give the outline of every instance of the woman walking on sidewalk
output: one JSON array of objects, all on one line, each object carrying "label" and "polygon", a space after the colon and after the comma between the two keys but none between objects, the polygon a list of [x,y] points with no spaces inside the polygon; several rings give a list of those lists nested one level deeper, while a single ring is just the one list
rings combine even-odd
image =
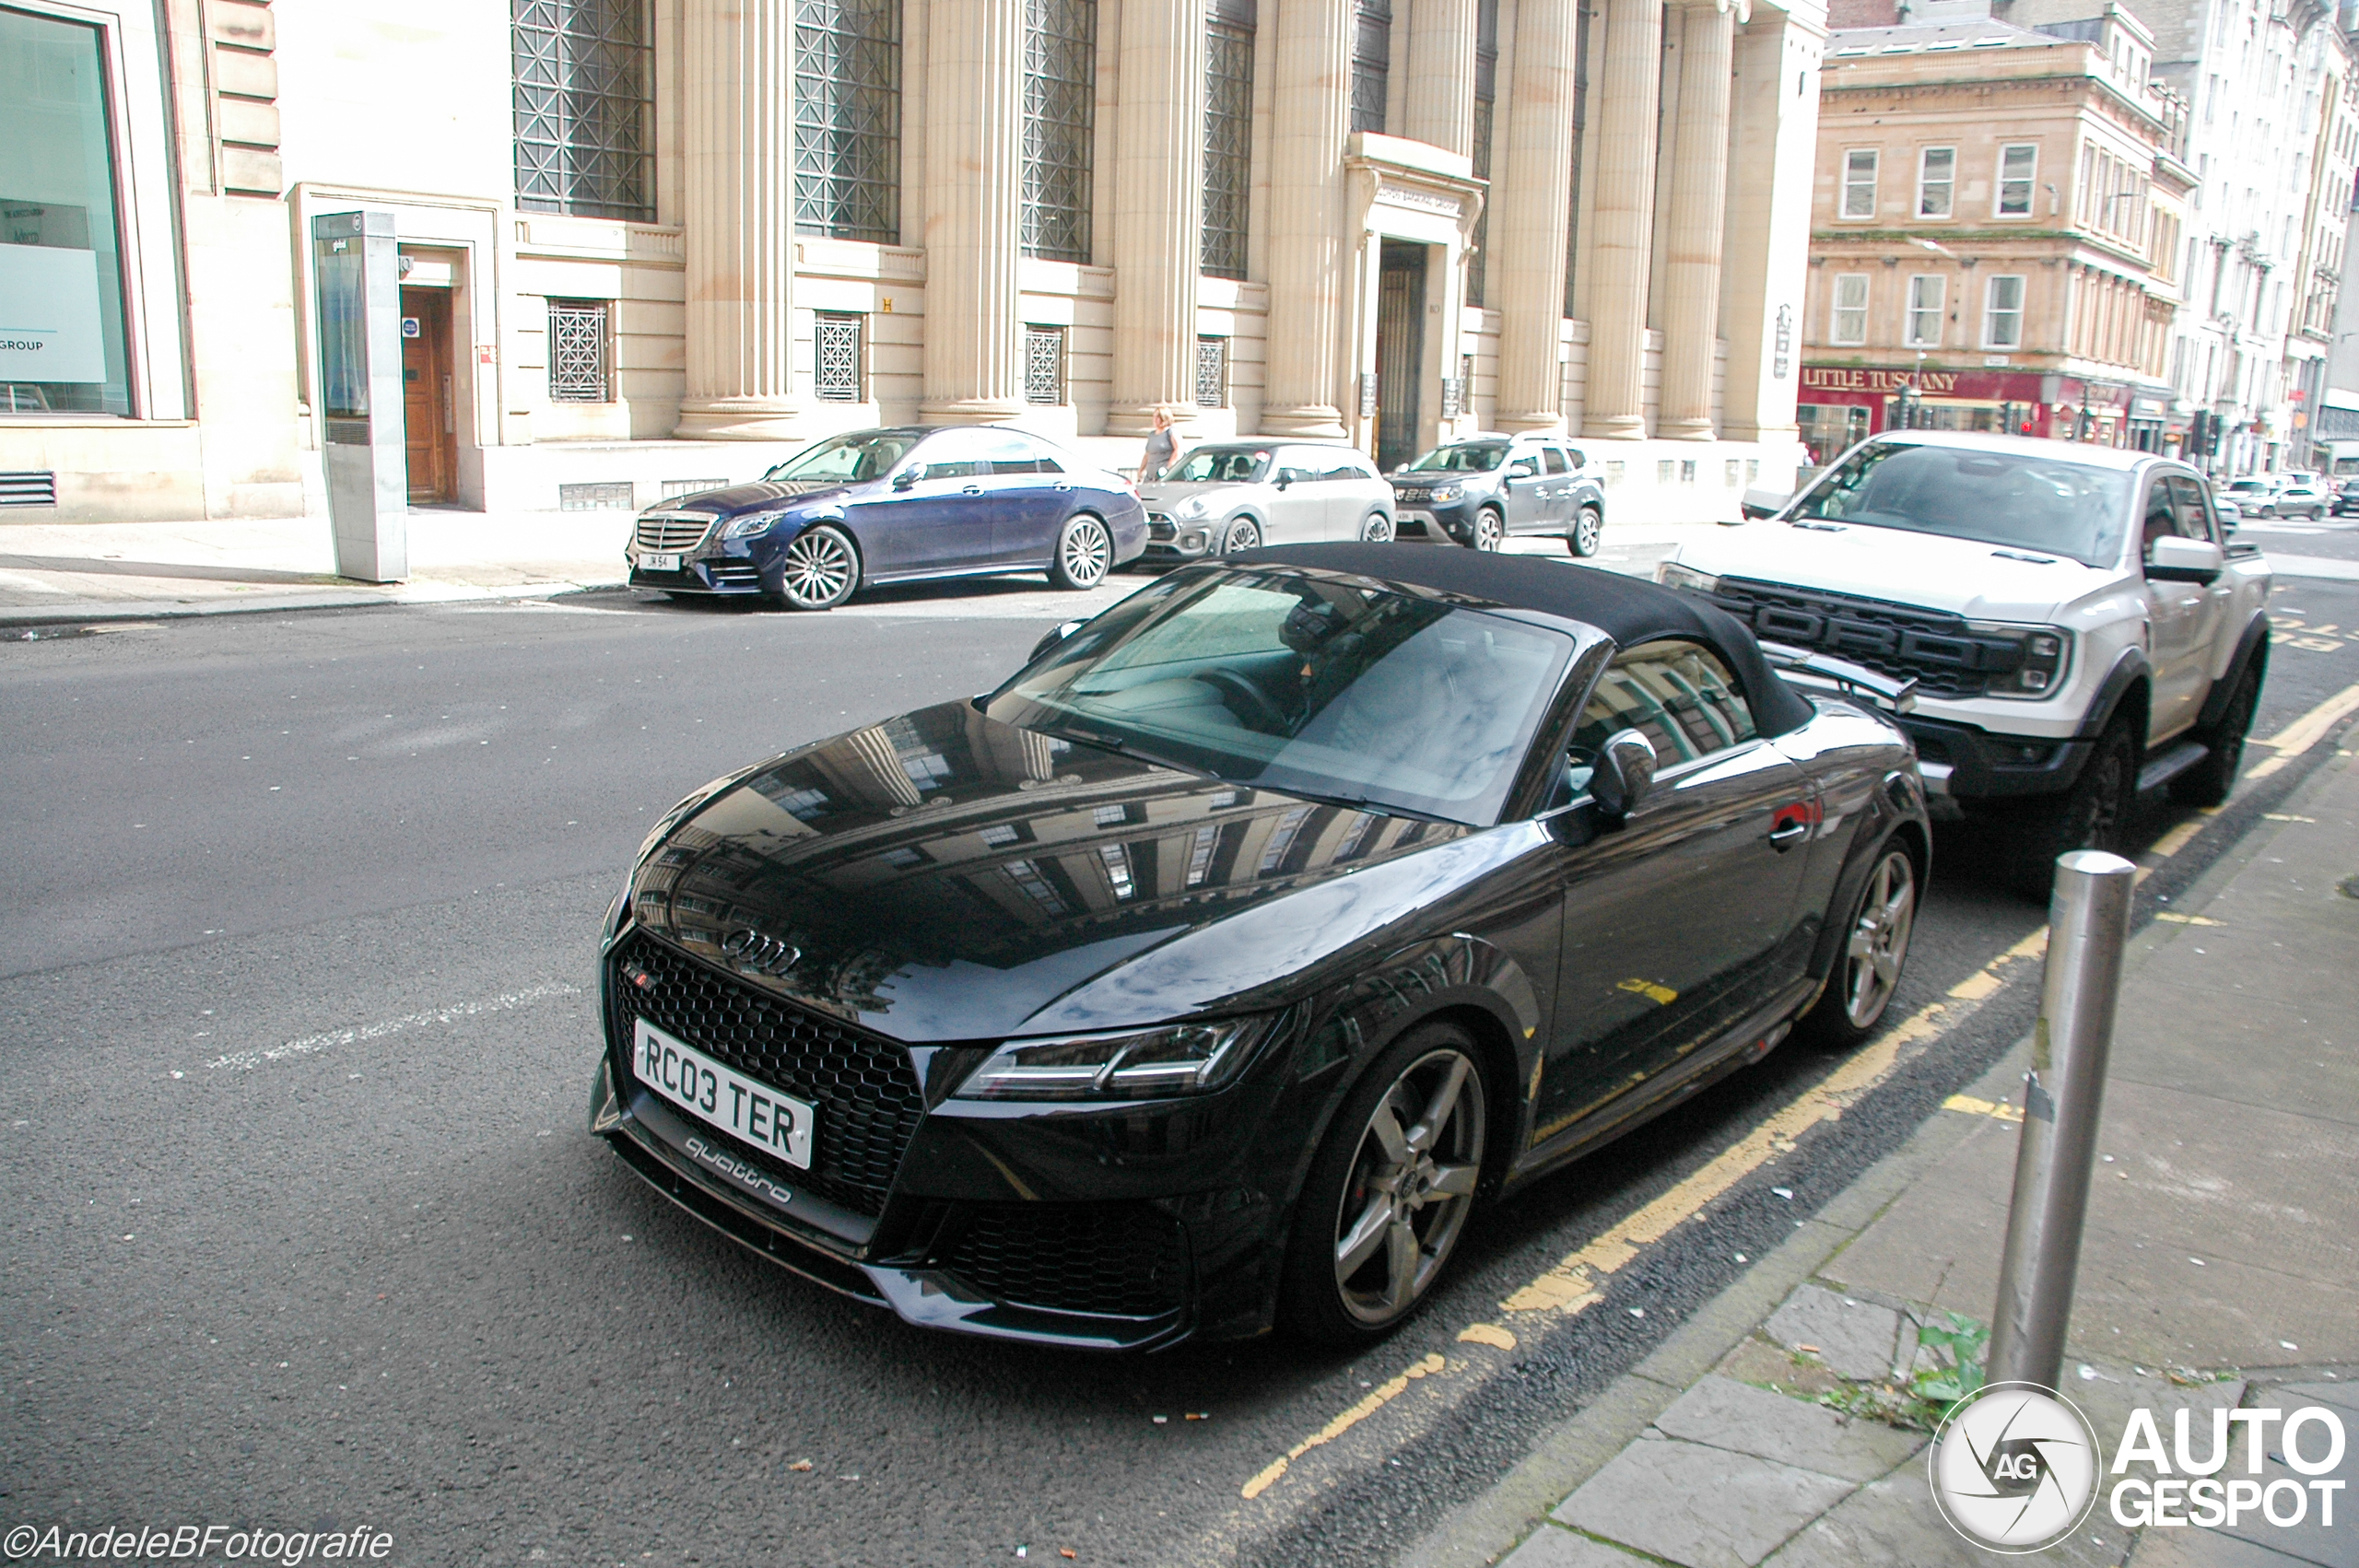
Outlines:
[{"label": "woman walking on sidewalk", "polygon": [[1153,413],[1153,430],[1146,439],[1143,459],[1137,473],[1137,481],[1141,486],[1152,483],[1170,467],[1176,456],[1176,436],[1171,427],[1171,417],[1168,409],[1158,406]]}]

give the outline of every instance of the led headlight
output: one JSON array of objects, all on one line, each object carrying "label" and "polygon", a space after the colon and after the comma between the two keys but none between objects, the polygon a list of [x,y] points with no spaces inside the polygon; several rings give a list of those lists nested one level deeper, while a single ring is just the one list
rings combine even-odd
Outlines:
[{"label": "led headlight", "polygon": [[1985,687],[1987,696],[2033,700],[2048,699],[2060,688],[2071,659],[2071,634],[2050,628],[2030,628],[2006,624],[1969,623],[1969,629],[1978,636],[2003,638],[2017,644],[2021,651],[2020,661],[2013,669],[1993,674]]},{"label": "led headlight", "polygon": [[1142,1032],[1010,1041],[1001,1046],[957,1089],[957,1097],[974,1099],[1125,1100],[1203,1093],[1220,1088],[1234,1078],[1273,1022],[1267,1015],[1168,1026]]},{"label": "led headlight", "polygon": [[1718,576],[1701,572],[1672,560],[1667,560],[1658,564],[1656,570],[1656,581],[1663,586],[1708,594],[1715,592],[1718,583]]},{"label": "led headlight", "polygon": [[740,539],[766,532],[786,514],[779,511],[751,514],[734,519],[724,527],[720,536],[723,540]]},{"label": "led headlight", "polygon": [[1173,509],[1172,516],[1180,519],[1196,519],[1205,515],[1208,509],[1203,497],[1198,497],[1188,498]]},{"label": "led headlight", "polygon": [[1436,504],[1448,504],[1456,502],[1463,497],[1464,492],[1462,486],[1455,485],[1447,485],[1435,487],[1430,493],[1429,499]]}]

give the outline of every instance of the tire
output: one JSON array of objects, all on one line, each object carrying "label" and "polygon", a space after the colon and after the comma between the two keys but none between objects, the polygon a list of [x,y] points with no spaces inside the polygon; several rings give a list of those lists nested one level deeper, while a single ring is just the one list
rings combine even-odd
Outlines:
[{"label": "tire", "polygon": [[1584,504],[1579,509],[1573,528],[1567,537],[1567,549],[1573,556],[1585,558],[1596,556],[1602,537],[1602,520],[1601,510],[1593,505]]},{"label": "tire", "polygon": [[1478,511],[1470,547],[1481,551],[1498,551],[1505,536],[1505,526],[1501,514],[1494,509],[1485,508]]},{"label": "tire", "polygon": [[1837,928],[1845,937],[1824,992],[1797,1026],[1797,1035],[1812,1043],[1837,1050],[1852,1050],[1868,1040],[1890,1006],[1905,962],[1919,894],[1914,860],[1901,843],[1889,838],[1883,844],[1846,920]]},{"label": "tire", "polygon": [[1362,543],[1379,544],[1393,542],[1395,535],[1395,526],[1392,519],[1380,511],[1371,513],[1364,521],[1358,536]]},{"label": "tire", "polygon": [[1250,517],[1240,517],[1231,521],[1226,529],[1218,554],[1232,554],[1257,548],[1262,544],[1262,533],[1257,521]]},{"label": "tire", "polygon": [[2197,734],[2208,748],[2207,756],[2195,766],[2173,778],[2168,787],[2171,799],[2181,804],[2201,807],[2217,806],[2227,800],[2239,775],[2245,741],[2256,709],[2260,681],[2259,671],[2248,667],[2239,676],[2237,685],[2218,723]]},{"label": "tire", "polygon": [[2106,729],[2071,789],[2059,795],[2025,804],[2001,826],[2004,838],[2001,869],[2007,884],[2024,896],[2044,900],[2051,895],[2056,858],[2075,849],[2093,848],[2118,852],[2125,821],[2134,799],[2139,752],[2127,725],[2118,719]]},{"label": "tire", "polygon": [[1113,544],[1110,533],[1101,518],[1084,512],[1068,519],[1059,533],[1047,575],[1052,586],[1065,591],[1084,591],[1095,588],[1105,580],[1112,567]]},{"label": "tire", "polygon": [[[1365,1344],[1391,1331],[1429,1298],[1461,1235],[1480,1183],[1487,1134],[1485,1086],[1473,1037],[1454,1024],[1437,1022],[1411,1029],[1371,1066],[1346,1099],[1313,1164],[1295,1215],[1280,1301],[1284,1320],[1298,1335],[1329,1344]],[[1425,1114],[1446,1097],[1438,1126],[1427,1129]]]},{"label": "tire", "polygon": [[787,544],[781,554],[781,598],[788,606],[798,611],[827,611],[847,601],[860,586],[862,568],[858,551],[850,537],[832,525],[821,524],[807,529]]}]

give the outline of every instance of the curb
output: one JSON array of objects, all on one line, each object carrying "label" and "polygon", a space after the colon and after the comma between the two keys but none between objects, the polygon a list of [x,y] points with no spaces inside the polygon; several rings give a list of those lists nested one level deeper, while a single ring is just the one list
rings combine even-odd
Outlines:
[{"label": "curb", "polygon": [[555,580],[491,587],[426,582],[379,590],[343,587],[316,592],[205,601],[75,601],[35,606],[0,606],[0,628],[34,628],[320,610],[501,602],[626,591],[628,582]]},{"label": "curb", "polygon": [[[1896,1150],[1871,1167],[1583,1409],[1540,1437],[1529,1456],[1484,1492],[1456,1508],[1399,1560],[1400,1568],[1488,1568],[1545,1525],[1550,1512],[1631,1443],[1668,1407],[1755,1330],[1791,1292],[1857,1238],[1930,1167],[1975,1129],[1975,1118],[1934,1113]],[[2278,837],[2248,830],[2171,902],[2180,913],[2202,910]],[[2032,1037],[2026,1035],[1960,1094],[2003,1101],[2013,1093],[2028,1059]],[[2134,974],[2163,945],[2189,928],[2154,920],[2131,938],[2124,967]],[[2289,805],[2320,790],[2337,754],[2330,748],[2285,796]]]}]

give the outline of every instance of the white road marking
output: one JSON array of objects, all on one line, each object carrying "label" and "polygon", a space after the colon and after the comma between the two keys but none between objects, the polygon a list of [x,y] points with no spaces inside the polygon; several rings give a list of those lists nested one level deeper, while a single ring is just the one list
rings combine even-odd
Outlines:
[{"label": "white road marking", "polygon": [[552,997],[577,993],[583,988],[569,983],[550,982],[482,1000],[408,1014],[381,1022],[301,1037],[273,1047],[229,1053],[207,1063],[207,1068],[249,1071],[268,1063],[294,1059],[337,1047],[381,1038],[417,1027],[451,1023],[458,1019],[514,1009]]}]

